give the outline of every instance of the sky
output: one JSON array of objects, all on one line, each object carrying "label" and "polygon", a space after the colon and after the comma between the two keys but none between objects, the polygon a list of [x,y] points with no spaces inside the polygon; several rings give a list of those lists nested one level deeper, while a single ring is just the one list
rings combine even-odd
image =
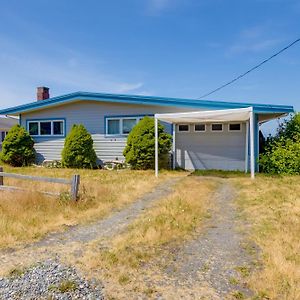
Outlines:
[{"label": "sky", "polygon": [[[104,92],[150,95],[189,98],[196,98],[216,88],[270,56],[296,39],[300,37],[300,0],[117,0],[87,0],[83,1],[65,0],[0,0],[0,108],[5,108],[34,101],[36,97],[36,86],[49,86],[51,97],[77,91]],[[300,42],[267,64],[235,83],[208,97],[209,100],[280,104],[293,105],[296,110],[300,111]]]}]

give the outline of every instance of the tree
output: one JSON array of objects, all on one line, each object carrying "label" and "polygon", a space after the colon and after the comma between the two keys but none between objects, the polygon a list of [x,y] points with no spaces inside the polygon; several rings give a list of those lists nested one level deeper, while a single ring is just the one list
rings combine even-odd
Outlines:
[{"label": "tree", "polygon": [[278,131],[275,137],[269,137],[267,140],[264,152],[260,157],[260,166],[263,172],[274,174],[300,174],[300,112],[292,116],[289,120],[285,120],[279,127]]},{"label": "tree", "polygon": [[[144,117],[132,130],[129,135],[127,140],[127,144],[125,148],[123,153],[126,159],[126,162],[130,164],[133,169],[154,169],[155,159],[155,136],[154,119],[149,117]],[[171,135],[164,132],[164,128],[160,123],[158,126],[158,131],[159,137],[158,141],[159,155],[160,167],[167,167],[168,163],[168,155],[171,148]]]},{"label": "tree", "polygon": [[64,147],[62,151],[62,164],[64,167],[77,168],[95,168],[96,166],[97,157],[95,151],[93,147],[93,140],[90,134],[83,125],[74,125],[65,140]]},{"label": "tree", "polygon": [[14,125],[9,131],[4,140],[2,144],[1,160],[4,162],[9,164],[15,167],[27,166],[31,164],[35,161],[35,157],[34,142],[32,138],[29,134],[24,128],[19,125]]}]

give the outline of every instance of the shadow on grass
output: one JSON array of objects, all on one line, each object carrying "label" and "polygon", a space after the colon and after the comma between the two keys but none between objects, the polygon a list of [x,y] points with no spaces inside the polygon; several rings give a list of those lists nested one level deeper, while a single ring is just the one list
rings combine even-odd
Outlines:
[{"label": "shadow on grass", "polygon": [[191,172],[191,176],[210,176],[222,178],[229,178],[244,177],[248,177],[251,175],[248,173],[246,173],[242,171],[233,171],[215,170],[195,170],[192,174]]}]

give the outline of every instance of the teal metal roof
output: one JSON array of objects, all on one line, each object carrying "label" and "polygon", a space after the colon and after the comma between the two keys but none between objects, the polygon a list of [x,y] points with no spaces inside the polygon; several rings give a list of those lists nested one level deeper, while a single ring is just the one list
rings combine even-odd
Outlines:
[{"label": "teal metal roof", "polygon": [[171,106],[174,107],[186,107],[206,109],[210,110],[219,109],[224,109],[243,108],[251,106],[256,113],[281,113],[283,114],[293,112],[294,110],[293,106],[283,105],[258,104],[254,103],[228,102],[208,100],[185,99],[179,98],[159,97],[153,96],[131,95],[117,94],[82,92],[76,92],[73,93],[51,98],[45,100],[37,101],[22,105],[0,110],[0,114],[5,115],[16,115],[31,111],[45,109],[59,105],[69,103],[76,101],[97,101],[102,102],[125,103],[145,105]]}]

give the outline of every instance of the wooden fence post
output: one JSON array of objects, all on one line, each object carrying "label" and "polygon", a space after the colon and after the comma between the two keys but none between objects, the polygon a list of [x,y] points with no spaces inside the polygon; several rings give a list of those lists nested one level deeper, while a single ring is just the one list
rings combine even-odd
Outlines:
[{"label": "wooden fence post", "polygon": [[72,179],[71,188],[71,199],[75,201],[79,200],[78,199],[78,196],[80,180],[80,175],[73,175]]},{"label": "wooden fence post", "polygon": [[[0,186],[4,185],[3,184],[3,176],[0,176]],[[0,167],[0,172],[3,172],[3,167]]]}]

